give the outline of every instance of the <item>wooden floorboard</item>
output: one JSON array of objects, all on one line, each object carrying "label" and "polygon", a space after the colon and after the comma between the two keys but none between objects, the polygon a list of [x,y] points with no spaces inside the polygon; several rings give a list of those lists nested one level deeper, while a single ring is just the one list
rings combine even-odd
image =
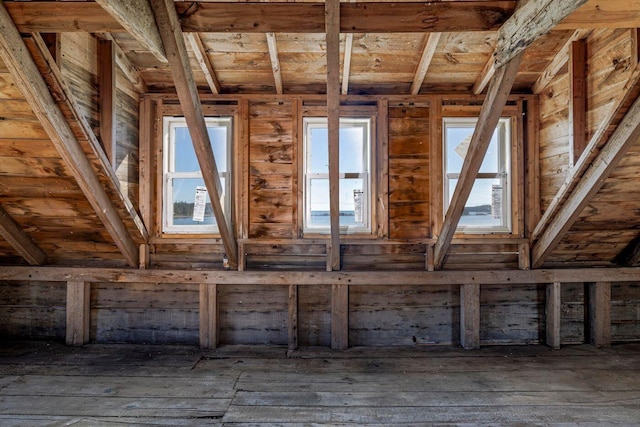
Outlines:
[{"label": "wooden floorboard", "polygon": [[387,348],[354,348],[338,353],[322,347],[291,351],[278,347],[225,347],[205,352],[191,346],[89,345],[76,349],[52,342],[1,342],[0,347],[0,426],[116,426],[125,425],[226,426],[421,425],[443,424],[496,425],[640,425],[640,344],[620,345],[601,350],[585,345],[567,347],[555,351],[541,346],[493,347],[472,351],[441,347]]}]

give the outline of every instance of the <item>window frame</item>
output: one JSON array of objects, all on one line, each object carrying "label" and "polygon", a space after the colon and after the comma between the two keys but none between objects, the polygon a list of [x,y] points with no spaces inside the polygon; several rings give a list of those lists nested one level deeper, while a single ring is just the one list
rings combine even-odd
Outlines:
[{"label": "window frame", "polygon": [[[512,115],[505,115],[500,118],[496,128],[498,143],[498,165],[496,172],[479,172],[475,177],[474,182],[479,179],[500,179],[502,186],[502,199],[501,206],[504,219],[500,225],[483,226],[473,225],[458,225],[455,233],[470,234],[506,234],[511,235],[516,232],[517,218],[513,201],[519,196],[514,193],[515,181],[518,175],[517,166],[513,160],[516,155],[517,148],[515,142],[515,126]],[[450,180],[459,179],[460,173],[447,172],[448,149],[447,130],[453,127],[476,128],[478,116],[464,117],[442,116],[442,144],[443,214],[444,215],[449,207],[450,189]]]},{"label": "window frame", "polygon": [[[162,193],[161,230],[162,235],[183,235],[187,234],[198,235],[219,235],[220,231],[216,220],[216,224],[188,225],[178,225],[172,224],[173,214],[173,188],[171,184],[174,179],[203,179],[202,171],[194,172],[178,172],[169,169],[175,168],[175,137],[175,128],[188,128],[184,117],[165,115],[163,119],[162,140],[162,168],[161,172],[162,182],[161,195]],[[225,220],[229,221],[231,217],[232,201],[231,197],[232,189],[233,165],[233,144],[234,120],[232,116],[205,116],[205,121],[207,128],[214,127],[226,127],[226,171],[219,172],[220,179],[223,180],[223,195],[221,200],[225,214]]]},{"label": "window frame", "polygon": [[[374,180],[374,149],[373,144],[374,120],[370,117],[340,117],[340,128],[352,125],[360,126],[364,129],[363,162],[364,171],[358,172],[339,173],[339,180],[346,179],[363,179],[363,193],[365,212],[364,226],[340,226],[340,234],[357,235],[369,235],[373,233],[375,227],[374,202],[375,198],[373,194],[376,188]],[[311,139],[311,130],[319,128],[328,129],[328,121],[326,117],[309,116],[302,119],[303,130],[302,147],[302,202],[303,206],[302,215],[302,231],[305,235],[316,234],[327,234],[331,232],[330,225],[322,226],[315,226],[309,225],[311,217],[310,188],[312,179],[329,179],[329,173],[308,173],[310,151],[309,146]]]}]

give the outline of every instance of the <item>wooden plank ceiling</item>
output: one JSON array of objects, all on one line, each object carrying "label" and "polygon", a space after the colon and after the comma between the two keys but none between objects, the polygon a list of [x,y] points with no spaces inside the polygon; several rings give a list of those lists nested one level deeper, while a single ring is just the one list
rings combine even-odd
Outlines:
[{"label": "wooden plank ceiling", "polygon": [[[501,26],[515,12],[517,1],[489,0],[464,1],[452,0],[431,2],[344,2],[340,3],[339,74],[343,94],[394,95],[486,92],[493,70],[492,64]],[[242,94],[325,94],[327,86],[327,49],[323,3],[306,1],[259,3],[201,1],[203,2],[174,2],[186,39],[187,57],[199,93]],[[51,260],[65,259],[64,251],[73,251],[69,258],[123,258],[122,237],[110,235],[67,164],[61,159],[4,63],[0,63],[0,157],[3,167],[0,189],[3,209],[16,223]],[[132,13],[126,2],[88,1],[4,1],[4,5],[20,33],[90,32],[116,43],[119,64],[139,90],[154,92],[176,92],[175,72],[155,38],[146,38],[140,27],[146,24],[126,17]],[[610,0],[605,3],[589,0],[551,31],[538,37],[525,51],[513,84],[512,93],[538,93],[545,76],[563,66],[556,59],[580,28],[620,28],[640,27],[640,1]],[[630,183],[636,176],[633,160],[622,160],[621,167],[611,175],[572,226],[557,251],[548,259],[551,263],[581,259],[589,254],[589,261],[609,263],[637,235],[638,221],[628,221],[639,209],[634,197],[620,207],[620,217],[607,237],[612,241],[607,250],[594,256],[589,244],[601,244],[603,236],[594,231],[600,210],[613,196],[637,187]],[[136,244],[146,235],[125,203],[115,201],[115,207]],[[0,257],[15,259],[21,252],[0,239]],[[103,183],[99,160],[87,155]],[[116,190],[108,189],[111,200],[117,200]],[[136,257],[123,257],[132,265]],[[19,146],[29,140],[30,148]],[[562,256],[570,249],[572,256]]]}]

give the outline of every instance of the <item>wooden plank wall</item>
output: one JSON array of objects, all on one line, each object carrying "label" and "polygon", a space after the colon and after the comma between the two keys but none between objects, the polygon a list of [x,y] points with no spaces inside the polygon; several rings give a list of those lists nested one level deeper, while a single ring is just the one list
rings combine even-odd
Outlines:
[{"label": "wooden plank wall", "polygon": [[139,126],[138,111],[140,98],[133,85],[125,76],[119,67],[116,78],[117,89],[116,94],[116,161],[114,167],[123,192],[127,195],[135,207],[138,208],[139,184]]}]

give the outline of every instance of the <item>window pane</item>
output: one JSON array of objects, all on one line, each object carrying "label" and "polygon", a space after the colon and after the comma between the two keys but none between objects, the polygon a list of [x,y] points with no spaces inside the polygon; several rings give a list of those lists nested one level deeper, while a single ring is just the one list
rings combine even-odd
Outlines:
[{"label": "window pane", "polygon": [[[453,124],[446,127],[446,147],[447,153],[446,172],[451,173],[459,173],[461,169],[465,157],[474,131],[474,127]],[[499,165],[500,159],[500,155],[498,137],[498,131],[500,124],[494,133],[479,171],[481,173],[496,173],[500,171]]]},{"label": "window pane", "polygon": [[[508,207],[508,202],[506,199],[506,191],[503,187],[501,179],[497,178],[495,179],[476,179],[460,220],[458,226],[463,226],[484,228],[499,227],[507,227],[508,223],[508,219],[506,214]],[[449,202],[450,203],[458,179],[450,179]]]},{"label": "window pane", "polygon": [[364,179],[340,179],[339,184],[339,196],[340,226],[349,226],[362,225],[366,222],[364,209],[365,207]]},{"label": "window pane", "polygon": [[329,179],[311,179],[309,185],[309,192],[308,199],[310,204],[309,207],[310,214],[308,227],[330,227],[329,188]]},{"label": "window pane", "polygon": [[340,173],[358,173],[364,171],[364,142],[364,129],[361,127],[340,127],[340,133],[339,166]]},{"label": "window pane", "polygon": [[200,169],[189,132],[187,128],[182,126],[174,126],[175,134],[175,156],[173,160],[174,172],[198,172]]},{"label": "window pane", "polygon": [[197,186],[205,186],[203,178],[176,178],[172,180],[172,205],[173,207],[172,212],[171,225],[175,226],[211,225],[216,223],[213,213],[209,196],[206,197],[204,222],[193,221],[193,215],[196,191]]},{"label": "window pane", "polygon": [[329,170],[328,165],[328,130],[325,128],[314,127],[310,129],[311,137],[307,169],[311,173],[328,173]]},{"label": "window pane", "polygon": [[479,173],[494,173],[498,172],[503,169],[499,167],[500,157],[498,138],[498,130],[497,128],[493,135],[489,146],[486,153],[479,171]]},{"label": "window pane", "polygon": [[216,126],[218,127],[209,127],[207,128],[213,151],[217,168],[219,173],[227,172],[227,127]]}]

